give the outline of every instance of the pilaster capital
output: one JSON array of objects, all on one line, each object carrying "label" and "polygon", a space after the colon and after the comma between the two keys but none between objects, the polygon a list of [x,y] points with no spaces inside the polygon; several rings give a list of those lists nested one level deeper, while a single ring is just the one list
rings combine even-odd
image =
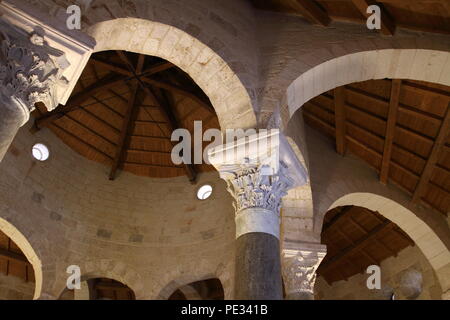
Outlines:
[{"label": "pilaster capital", "polygon": [[291,244],[285,244],[285,247],[282,252],[282,271],[285,284],[285,289],[287,294],[300,293],[307,293],[313,296],[317,269],[326,254],[326,246],[321,244],[309,243]]}]

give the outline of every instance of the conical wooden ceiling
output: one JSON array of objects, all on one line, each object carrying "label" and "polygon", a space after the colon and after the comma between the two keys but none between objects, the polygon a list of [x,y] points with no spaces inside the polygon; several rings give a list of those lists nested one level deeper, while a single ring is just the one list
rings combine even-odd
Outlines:
[{"label": "conical wooden ceiling", "polygon": [[185,175],[194,183],[197,172],[213,169],[207,165],[175,165],[171,159],[171,151],[176,142],[171,142],[170,138],[174,129],[187,128],[193,136],[194,120],[201,120],[203,129],[219,128],[218,119],[208,98],[188,75],[171,63],[159,58],[120,51],[106,51],[92,55],[68,103],[49,113],[43,108],[38,106],[35,116],[35,130],[47,126],[68,145],[86,158],[111,166],[109,178],[114,179],[122,169],[138,175],[161,178]]}]

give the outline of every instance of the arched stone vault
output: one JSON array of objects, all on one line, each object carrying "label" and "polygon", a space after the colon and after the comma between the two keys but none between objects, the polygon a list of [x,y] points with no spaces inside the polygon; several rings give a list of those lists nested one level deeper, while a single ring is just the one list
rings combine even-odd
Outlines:
[{"label": "arched stone vault", "polygon": [[94,51],[115,50],[122,50],[160,57],[175,64],[186,72],[202,89],[209,98],[217,114],[222,128],[247,128],[256,127],[256,118],[250,97],[238,77],[221,57],[211,49],[189,34],[181,30],[171,26],[147,20],[132,18],[121,18],[98,23],[88,29],[88,34],[94,38],[97,43]]},{"label": "arched stone vault", "polygon": [[40,259],[34,250],[32,246],[25,236],[13,225],[6,220],[0,217],[0,230],[14,242],[22,251],[32,266],[34,271],[35,279],[35,285],[34,300],[40,297],[42,289],[43,277],[42,265]]},{"label": "arched stone vault", "polygon": [[[109,278],[120,282],[128,286],[135,294],[136,299],[139,300],[145,299],[146,295],[144,288],[144,283],[140,274],[131,266],[123,262],[110,259],[99,259],[101,260],[80,261],[82,262],[72,263],[80,267],[81,275],[81,281],[83,281],[94,278]],[[55,298],[59,297],[66,287],[66,283],[68,274],[64,272],[66,270],[62,270],[58,273],[60,277],[56,280],[53,294]]]},{"label": "arched stone vault", "polygon": [[185,266],[182,271],[176,271],[171,273],[165,274],[163,279],[158,282],[162,285],[156,289],[155,294],[151,299],[158,299],[167,300],[174,291],[180,287],[194,282],[214,278],[219,279],[223,287],[225,300],[233,299],[233,288],[234,290],[232,275],[234,264],[231,260],[227,265],[222,264],[217,266],[216,270],[212,270],[207,266],[203,264],[199,264],[194,260],[190,266]]},{"label": "arched stone vault", "polygon": [[329,210],[341,206],[346,206],[351,205],[363,207],[379,213],[400,227],[415,243],[420,249],[434,269],[444,291],[450,289],[450,282],[448,278],[448,271],[450,268],[450,252],[446,246],[442,241],[429,226],[411,211],[392,200],[375,194],[361,192],[348,194],[338,199],[330,206]]},{"label": "arched stone vault", "polygon": [[341,55],[316,65],[299,76],[287,88],[284,107],[281,112],[284,123],[288,122],[297,110],[309,100],[325,92],[340,86],[352,83],[375,79],[406,79],[427,81],[446,85],[450,85],[450,43],[447,50],[411,49],[386,49],[363,51]]},{"label": "arched stone vault", "polygon": [[[324,144],[314,142],[306,143],[303,120],[300,111],[301,106],[312,98],[336,87],[351,83],[373,79],[394,78],[420,80],[450,85],[450,43],[444,42],[439,45],[435,43],[428,44],[428,48],[434,46],[441,50],[419,49],[391,49],[359,50],[366,48],[361,43],[353,48],[353,54],[343,49],[332,54],[323,48],[328,54],[319,55],[314,64],[290,84],[282,100],[280,113],[284,131],[295,141],[309,167],[309,171],[313,192],[312,197],[314,201],[314,233],[319,236],[323,217],[328,208],[322,204],[331,202],[338,198],[333,195],[341,196],[349,192],[371,191],[381,195],[395,193],[394,199],[401,199],[402,204],[408,203],[405,207],[412,207],[406,197],[399,195],[383,186],[376,181],[372,181],[370,174],[364,173],[368,180],[359,187],[352,183],[345,183],[359,170],[354,170],[350,167],[353,160],[344,159],[338,156],[333,150],[329,150],[322,146],[319,152],[318,146]],[[449,229],[447,224],[443,225],[443,219],[435,214],[428,215],[426,210],[422,208],[411,209],[443,238],[446,246],[450,247]],[[412,43],[405,41],[405,46],[420,46],[419,41]],[[333,176],[331,185],[326,177],[327,173]],[[391,47],[392,43],[386,41],[383,46]],[[346,185],[339,190],[338,184]],[[337,177],[341,177],[342,181],[337,182]],[[339,162],[346,165],[338,167]],[[363,177],[354,177],[359,181]],[[317,152],[310,152],[312,147]]]}]

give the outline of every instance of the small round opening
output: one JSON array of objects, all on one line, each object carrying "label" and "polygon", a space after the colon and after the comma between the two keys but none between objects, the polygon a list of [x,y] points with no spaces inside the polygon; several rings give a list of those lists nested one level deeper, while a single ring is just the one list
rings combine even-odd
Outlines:
[{"label": "small round opening", "polygon": [[35,159],[39,161],[44,161],[48,159],[49,157],[49,149],[45,145],[41,143],[38,143],[34,145],[32,149],[32,154]]},{"label": "small round opening", "polygon": [[203,200],[209,198],[212,193],[212,186],[207,184],[202,186],[198,189],[197,194],[198,199]]}]

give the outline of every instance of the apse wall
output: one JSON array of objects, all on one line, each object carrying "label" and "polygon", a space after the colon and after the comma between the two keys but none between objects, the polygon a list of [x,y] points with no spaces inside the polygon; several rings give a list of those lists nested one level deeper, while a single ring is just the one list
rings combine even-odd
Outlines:
[{"label": "apse wall", "polygon": [[[197,185],[191,185],[186,177],[159,179],[135,176],[122,171],[114,181],[108,180],[109,167],[87,160],[69,148],[48,130],[44,129],[33,135],[29,133],[30,123],[21,129],[0,166],[0,215],[14,225],[24,234],[37,253],[43,265],[43,292],[51,298],[56,297],[64,289],[67,277],[66,268],[72,264],[81,266],[81,272],[101,276],[110,271],[108,276],[125,283],[135,291],[137,299],[156,298],[162,289],[170,282],[188,283],[208,277],[217,277],[222,281],[227,298],[232,290],[232,268],[234,260],[234,211],[231,198],[225,189],[225,185],[216,172],[201,174]],[[50,149],[50,159],[44,162],[35,161],[31,156],[31,148],[35,142],[44,142]],[[208,200],[201,201],[196,198],[196,189],[206,181],[214,186],[213,194]]]},{"label": "apse wall", "polygon": [[[315,288],[315,297],[319,300],[389,300],[392,292],[395,294],[395,299],[407,299],[402,292],[409,294],[409,292],[415,292],[416,286],[412,285],[413,290],[406,290],[408,273],[412,270],[417,271],[422,275],[422,281],[420,293],[415,299],[420,300],[441,300],[442,290],[436,277],[435,272],[426,258],[416,246],[412,247],[408,247],[399,252],[396,257],[391,257],[385,260],[380,264],[381,274],[381,289],[368,290],[366,282],[370,274],[364,273],[352,276],[346,280],[337,281],[329,285],[323,277],[318,277]],[[399,288],[404,288],[403,291]]]}]

